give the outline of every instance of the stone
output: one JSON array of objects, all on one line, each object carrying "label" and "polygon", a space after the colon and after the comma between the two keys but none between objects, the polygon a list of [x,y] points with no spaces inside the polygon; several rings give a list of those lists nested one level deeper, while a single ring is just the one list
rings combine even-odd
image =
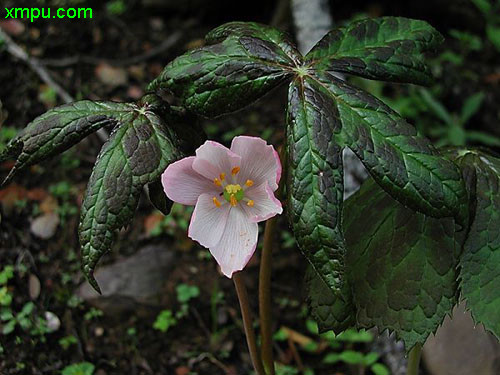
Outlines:
[{"label": "stone", "polygon": [[119,260],[112,264],[100,267],[96,271],[94,275],[101,288],[102,295],[98,294],[87,282],[82,283],[76,291],[77,296],[104,311],[105,314],[113,314],[134,311],[139,307],[157,306],[160,302],[160,295],[174,263],[175,254],[164,246],[158,245],[148,245],[141,249],[135,254],[129,257]]},{"label": "stone", "polygon": [[453,318],[447,317],[435,336],[431,335],[424,346],[423,351],[423,359],[431,375],[500,375],[500,345],[495,337],[484,329],[482,325],[475,325],[470,312],[466,311],[465,303],[461,303],[453,311]]},{"label": "stone", "polygon": [[47,213],[39,216],[32,221],[30,229],[33,234],[38,237],[45,240],[49,239],[54,236],[57,230],[60,221],[59,216],[55,211],[51,213]]}]

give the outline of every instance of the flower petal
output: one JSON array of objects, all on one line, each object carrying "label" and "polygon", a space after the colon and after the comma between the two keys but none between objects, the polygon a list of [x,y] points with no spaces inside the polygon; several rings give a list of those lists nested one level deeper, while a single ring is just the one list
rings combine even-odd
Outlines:
[{"label": "flower petal", "polygon": [[198,199],[193,213],[191,219],[188,231],[188,236],[199,243],[203,246],[209,248],[217,244],[220,240],[226,226],[231,205],[226,203],[218,207],[213,203],[213,195],[207,194],[202,194]]},{"label": "flower petal", "polygon": [[199,196],[203,193],[215,193],[217,189],[212,180],[209,180],[193,170],[192,165],[195,158],[194,156],[184,158],[169,165],[161,177],[163,188],[168,198],[175,202],[187,205],[195,205]]},{"label": "flower petal", "polygon": [[230,211],[224,232],[219,242],[216,246],[211,246],[210,251],[220,266],[223,274],[231,279],[233,273],[242,270],[251,258],[256,248],[258,236],[258,224],[249,221],[246,212],[239,207],[233,207]]},{"label": "flower petal", "polygon": [[241,157],[219,143],[212,141],[207,141],[196,150],[196,156],[193,165],[193,169],[202,175],[211,180],[217,177],[219,177],[220,173],[230,173],[231,169],[236,166],[240,166],[241,162]]},{"label": "flower petal", "polygon": [[254,201],[254,205],[252,206],[244,205],[244,208],[248,215],[250,221],[259,222],[269,219],[277,214],[281,214],[283,210],[281,203],[275,196],[267,181],[260,185],[250,188],[245,191],[245,197]]},{"label": "flower petal", "polygon": [[281,164],[278,154],[272,145],[268,145],[265,140],[257,137],[243,136],[238,136],[233,139],[230,150],[242,157],[241,171],[238,177],[240,184],[244,184],[247,179],[253,180],[256,185],[259,185],[268,180],[270,188],[274,191],[278,188],[278,184],[281,177]]}]

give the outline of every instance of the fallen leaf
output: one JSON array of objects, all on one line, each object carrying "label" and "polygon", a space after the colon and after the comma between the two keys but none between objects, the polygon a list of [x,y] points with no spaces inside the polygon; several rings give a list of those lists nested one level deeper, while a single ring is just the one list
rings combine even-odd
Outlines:
[{"label": "fallen leaf", "polygon": [[27,197],[29,200],[38,201],[42,201],[48,197],[48,192],[45,190],[41,188],[33,188],[35,189],[28,190],[27,193]]},{"label": "fallen leaf", "polygon": [[205,40],[201,38],[200,39],[196,39],[189,42],[185,45],[185,49],[187,50],[191,50],[197,48],[199,48],[205,45]]},{"label": "fallen leaf", "polygon": [[177,375],[188,375],[190,373],[190,369],[188,367],[184,366],[181,366],[176,368],[175,373]]},{"label": "fallen leaf", "polygon": [[19,21],[15,19],[8,19],[10,20],[6,20],[0,21],[0,28],[1,28],[7,33],[13,36],[18,36],[22,34],[25,30],[25,28],[24,24]]},{"label": "fallen leaf", "polygon": [[133,99],[137,99],[141,98],[144,94],[143,90],[138,86],[134,85],[133,85],[128,88],[127,93],[128,96]]},{"label": "fallen leaf", "polygon": [[144,228],[147,235],[150,235],[151,233],[157,226],[162,220],[164,216],[161,214],[156,212],[152,214],[147,216],[144,220]]},{"label": "fallen leaf", "polygon": [[54,212],[57,210],[58,206],[57,200],[53,196],[49,195],[44,199],[41,202],[39,207],[41,212],[45,214],[49,214]]},{"label": "fallen leaf", "polygon": [[123,85],[127,83],[128,76],[126,70],[122,68],[117,67],[113,67],[105,63],[101,63],[95,68],[95,73],[98,79],[103,83],[112,87],[115,87]]},{"label": "fallen leaf", "polygon": [[26,199],[26,189],[16,184],[11,184],[5,188],[0,190],[0,203],[1,203],[5,213],[8,215],[15,208],[16,202]]},{"label": "fallen leaf", "polygon": [[40,294],[41,289],[41,285],[40,281],[36,275],[30,273],[28,282],[29,290],[29,295],[32,300],[33,300],[37,299]]}]

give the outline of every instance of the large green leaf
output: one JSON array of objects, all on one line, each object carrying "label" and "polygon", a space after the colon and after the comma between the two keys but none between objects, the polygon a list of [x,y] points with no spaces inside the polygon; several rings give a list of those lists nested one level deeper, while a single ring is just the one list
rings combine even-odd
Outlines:
[{"label": "large green leaf", "polygon": [[464,171],[472,169],[471,176],[468,180],[470,188],[473,211],[471,215],[471,224],[460,261],[461,270],[460,275],[462,295],[467,301],[467,305],[477,323],[481,323],[490,331],[500,338],[500,204],[500,159],[478,150],[465,150],[458,153],[458,162]]},{"label": "large green leaf", "polygon": [[356,311],[352,299],[352,293],[348,280],[344,278],[340,293],[332,291],[310,265],[306,270],[305,283],[305,294],[310,314],[317,323],[320,332],[324,332],[332,330],[337,334],[342,332],[349,328],[356,326]]},{"label": "large green leaf", "polygon": [[466,203],[467,195],[459,169],[454,163],[442,157],[427,139],[417,135],[417,130],[381,101],[367,93],[340,80],[328,73],[317,72],[312,78],[316,80],[320,88],[331,97],[330,101],[336,104],[342,123],[342,142],[351,148],[361,160],[370,173],[383,188],[404,205],[435,217],[455,217],[461,224],[465,224],[467,217]]},{"label": "large green leaf", "polygon": [[442,42],[443,38],[437,31],[426,22],[417,20],[398,17],[382,17],[373,19],[366,19],[351,23],[347,26],[330,31],[306,56],[305,62],[317,70],[325,70],[349,73],[371,79],[422,84],[431,84],[432,76],[424,61],[422,53],[435,47]]},{"label": "large green leaf", "polygon": [[10,158],[17,158],[16,163],[3,183],[8,182],[16,172],[26,167],[37,163],[49,157],[57,154],[69,148],[90,134],[107,125],[116,125],[132,112],[132,106],[126,103],[104,102],[98,102],[83,100],[51,109],[28,124],[9,144],[6,150],[0,157],[0,161]]},{"label": "large green leaf", "polygon": [[336,137],[341,129],[340,119],[335,104],[317,86],[316,82],[306,77],[299,77],[292,82],[289,90],[287,124],[288,180],[287,186],[288,196],[288,213],[295,237],[301,250],[315,271],[332,291],[339,292],[343,270],[345,248],[341,225],[341,214],[343,199],[343,178],[341,148]]},{"label": "large green leaf", "polygon": [[[88,184],[87,190],[82,207],[81,219],[79,231],[83,257],[83,271],[93,287],[99,291],[99,287],[93,276],[93,271],[100,257],[110,249],[117,230],[129,223],[137,206],[140,193],[144,185],[156,181],[169,164],[181,156],[178,147],[179,142],[170,122],[165,124],[166,113],[162,109],[162,105],[157,97],[151,95],[144,98],[135,109],[124,121],[120,126],[116,127],[109,139],[104,145],[99,155]],[[158,113],[162,114],[161,118]]]},{"label": "large green leaf", "polygon": [[243,108],[292,76],[292,69],[300,62],[301,57],[283,33],[270,27],[253,23],[234,22],[220,26],[206,36],[207,46],[190,51],[177,58],[167,65],[162,73],[149,86],[150,91],[165,88],[172,91],[182,102],[187,109],[203,116],[213,117]]},{"label": "large green leaf", "polygon": [[367,328],[375,326],[381,331],[387,329],[395,332],[405,343],[406,349],[410,350],[417,342],[423,344],[428,336],[436,330],[457,301],[457,269],[459,246],[455,237],[455,226],[452,218],[437,219],[429,217],[406,208],[390,197],[372,180],[367,180],[359,191],[345,203],[345,234],[347,246],[347,269],[348,279],[353,291],[353,298],[357,313],[358,326]]}]

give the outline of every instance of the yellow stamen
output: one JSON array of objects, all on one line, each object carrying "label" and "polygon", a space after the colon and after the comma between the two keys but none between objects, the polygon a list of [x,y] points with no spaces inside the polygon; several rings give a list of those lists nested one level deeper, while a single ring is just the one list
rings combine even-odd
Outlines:
[{"label": "yellow stamen", "polygon": [[213,202],[216,207],[220,207],[221,205],[221,204],[216,197],[213,197]]},{"label": "yellow stamen", "polygon": [[253,186],[254,182],[253,180],[248,179],[245,184],[245,185],[249,187]]},{"label": "yellow stamen", "polygon": [[240,170],[240,167],[236,166],[237,167],[232,168],[231,173],[233,176],[237,174]]},{"label": "yellow stamen", "polygon": [[241,186],[238,184],[230,184],[226,186],[225,189],[229,194],[234,194],[241,190]]},{"label": "yellow stamen", "polygon": [[249,200],[247,203],[248,206],[253,207],[254,205],[254,201],[253,200]]},{"label": "yellow stamen", "polygon": [[230,203],[233,207],[237,205],[237,200],[234,194],[231,194],[230,199]]},{"label": "yellow stamen", "polygon": [[220,176],[219,175],[221,181],[224,181],[225,179],[225,173],[221,173]]},{"label": "yellow stamen", "polygon": [[214,178],[214,184],[217,186],[222,186],[222,185],[221,181],[217,178]]}]

